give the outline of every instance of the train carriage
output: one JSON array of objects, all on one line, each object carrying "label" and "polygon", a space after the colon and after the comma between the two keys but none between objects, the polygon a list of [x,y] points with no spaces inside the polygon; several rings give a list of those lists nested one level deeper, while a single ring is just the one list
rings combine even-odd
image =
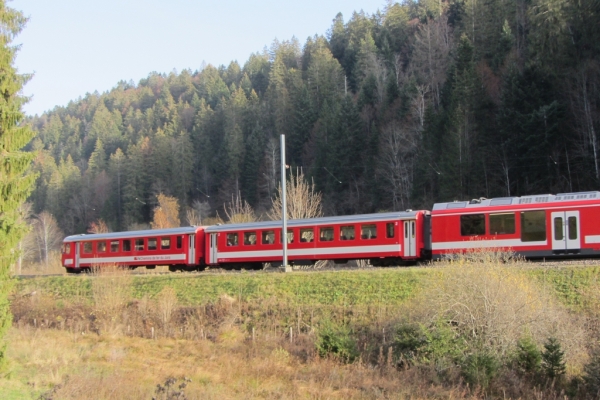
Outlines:
[{"label": "train carriage", "polygon": [[[288,259],[290,264],[309,264],[321,260],[332,260],[339,264],[355,259],[370,259],[374,265],[388,265],[417,260],[425,256],[428,250],[425,234],[426,217],[429,211],[409,211],[399,212],[348,216],[328,217],[288,221],[287,235]],[[251,267],[257,268],[268,262],[277,264],[282,262],[281,220],[251,223],[219,225],[206,228],[206,252],[208,265]]]},{"label": "train carriage", "polygon": [[95,234],[85,234],[68,236],[63,240],[62,255],[62,263],[68,272],[73,273],[98,265],[115,264],[134,268],[144,266],[150,269],[154,268],[158,265],[168,265],[171,272],[180,269],[189,270],[204,266],[204,227],[191,226],[179,228],[135,231]]},{"label": "train carriage", "polygon": [[435,204],[431,213],[432,245],[432,256],[435,260],[449,253],[463,252],[475,248],[495,248],[510,249],[528,258],[558,257],[592,257],[600,255],[600,192],[582,192],[553,195],[543,195],[486,199]]}]

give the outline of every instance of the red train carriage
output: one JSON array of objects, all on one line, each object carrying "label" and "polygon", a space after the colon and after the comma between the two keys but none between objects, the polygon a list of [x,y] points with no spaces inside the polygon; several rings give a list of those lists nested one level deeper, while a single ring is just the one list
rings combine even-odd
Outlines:
[{"label": "red train carriage", "polygon": [[158,265],[168,265],[171,272],[179,269],[190,270],[195,269],[204,265],[204,227],[190,227],[96,234],[85,234],[69,236],[64,239],[62,251],[62,263],[68,272],[75,273],[93,266],[105,264],[116,264],[133,268],[143,266],[150,269],[154,268]]},{"label": "red train carriage", "polygon": [[432,258],[439,258],[448,253],[462,252],[468,249],[479,248],[505,248],[514,250],[518,254],[530,258],[579,256],[587,257],[600,255],[600,192],[582,192],[551,195],[499,198],[435,204],[431,213],[432,245]]},{"label": "red train carriage", "polygon": [[[428,211],[400,212],[319,218],[288,221],[287,241],[288,245],[288,259],[290,264],[307,264],[322,260],[332,260],[339,264],[354,259],[370,259],[374,265],[389,265],[407,261],[414,261],[426,256],[429,249],[425,239]],[[207,265],[238,266],[260,268],[263,262],[282,263],[281,221],[276,221],[213,226],[205,228]]]}]

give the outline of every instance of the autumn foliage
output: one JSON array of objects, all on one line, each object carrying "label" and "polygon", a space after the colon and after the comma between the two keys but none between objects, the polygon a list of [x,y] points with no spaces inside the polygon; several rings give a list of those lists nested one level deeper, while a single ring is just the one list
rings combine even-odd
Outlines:
[{"label": "autumn foliage", "polygon": [[156,196],[157,198],[158,204],[154,209],[153,221],[151,223],[152,229],[157,229],[174,228],[180,226],[179,211],[179,204],[176,198],[165,195],[161,193]]}]

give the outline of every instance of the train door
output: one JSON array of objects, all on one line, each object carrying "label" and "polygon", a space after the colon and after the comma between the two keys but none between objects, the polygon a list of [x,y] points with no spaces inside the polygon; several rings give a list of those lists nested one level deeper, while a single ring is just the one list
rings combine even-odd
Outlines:
[{"label": "train door", "polygon": [[209,254],[209,263],[216,264],[217,264],[217,233],[211,233],[209,239],[210,243]]},{"label": "train door", "polygon": [[581,246],[580,241],[580,224],[579,211],[563,211],[559,212],[551,212],[552,224],[552,250],[555,252],[568,252],[574,250],[579,250]]},{"label": "train door", "polygon": [[83,244],[79,242],[74,242],[75,254],[74,268],[79,269],[80,267],[80,249]]},{"label": "train door", "polygon": [[195,255],[196,255],[195,234],[190,234],[189,236],[188,257],[188,264],[196,264],[196,260]]},{"label": "train door", "polygon": [[404,257],[416,257],[416,220],[404,220]]}]

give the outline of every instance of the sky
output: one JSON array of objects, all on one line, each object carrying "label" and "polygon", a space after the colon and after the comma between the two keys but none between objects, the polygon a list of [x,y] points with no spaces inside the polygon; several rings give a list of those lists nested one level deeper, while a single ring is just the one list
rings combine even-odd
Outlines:
[{"label": "sky", "polygon": [[33,79],[23,88],[23,94],[33,98],[23,107],[27,115],[40,114],[96,91],[101,93],[112,89],[121,80],[138,82],[152,72],[167,73],[184,69],[199,70],[203,62],[217,66],[227,65],[235,59],[242,66],[251,54],[270,46],[274,40],[288,40],[295,36],[303,45],[309,36],[326,34],[338,12],[342,12],[346,22],[355,10],[372,14],[385,7],[386,0],[306,0],[298,1],[274,0],[101,0],[9,0],[8,6],[23,12],[29,20],[23,31],[12,43],[22,46],[14,63],[20,73],[34,73]]}]

